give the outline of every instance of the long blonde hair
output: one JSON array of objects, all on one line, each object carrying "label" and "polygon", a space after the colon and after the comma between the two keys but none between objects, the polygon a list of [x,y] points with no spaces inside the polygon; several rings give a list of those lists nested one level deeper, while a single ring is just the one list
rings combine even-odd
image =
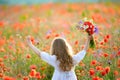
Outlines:
[{"label": "long blonde hair", "polygon": [[60,62],[59,66],[62,71],[70,71],[73,66],[72,53],[72,48],[71,47],[64,38],[63,38],[58,37],[54,39],[51,46],[51,53],[52,55],[56,55],[58,61],[60,61]]}]

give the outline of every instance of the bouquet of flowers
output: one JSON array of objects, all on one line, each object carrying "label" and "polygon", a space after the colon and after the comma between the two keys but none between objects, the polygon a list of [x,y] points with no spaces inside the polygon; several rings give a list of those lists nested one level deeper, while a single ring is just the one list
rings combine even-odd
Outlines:
[{"label": "bouquet of flowers", "polygon": [[[92,20],[90,20],[84,19],[82,22],[82,20],[78,23],[76,27],[81,30],[83,30],[87,32],[89,34],[87,35],[92,35],[95,33],[99,32],[98,31],[98,29],[96,25],[94,25]],[[95,48],[95,43],[93,37],[93,36],[92,37],[92,39],[90,41],[90,48]]]}]

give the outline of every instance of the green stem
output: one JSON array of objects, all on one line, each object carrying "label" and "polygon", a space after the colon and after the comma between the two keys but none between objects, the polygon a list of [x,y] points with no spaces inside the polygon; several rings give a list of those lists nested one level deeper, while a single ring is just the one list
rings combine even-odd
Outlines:
[{"label": "green stem", "polygon": [[91,41],[90,39],[90,45],[89,43],[90,48],[95,48],[95,44],[93,36],[92,37]]}]

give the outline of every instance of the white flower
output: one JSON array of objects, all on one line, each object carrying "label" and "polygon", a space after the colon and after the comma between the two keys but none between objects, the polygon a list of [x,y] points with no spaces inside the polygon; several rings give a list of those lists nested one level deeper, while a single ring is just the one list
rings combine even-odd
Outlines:
[{"label": "white flower", "polygon": [[84,30],[85,30],[90,26],[86,25],[86,27],[84,24]]}]

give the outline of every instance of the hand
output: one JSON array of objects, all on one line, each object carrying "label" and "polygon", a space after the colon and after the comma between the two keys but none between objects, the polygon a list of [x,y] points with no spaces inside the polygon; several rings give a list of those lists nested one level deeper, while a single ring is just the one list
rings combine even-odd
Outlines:
[{"label": "hand", "polygon": [[31,36],[27,36],[26,39],[26,40],[28,44],[32,44],[31,40]]},{"label": "hand", "polygon": [[93,36],[92,35],[88,35],[88,39],[91,40],[93,39]]}]

